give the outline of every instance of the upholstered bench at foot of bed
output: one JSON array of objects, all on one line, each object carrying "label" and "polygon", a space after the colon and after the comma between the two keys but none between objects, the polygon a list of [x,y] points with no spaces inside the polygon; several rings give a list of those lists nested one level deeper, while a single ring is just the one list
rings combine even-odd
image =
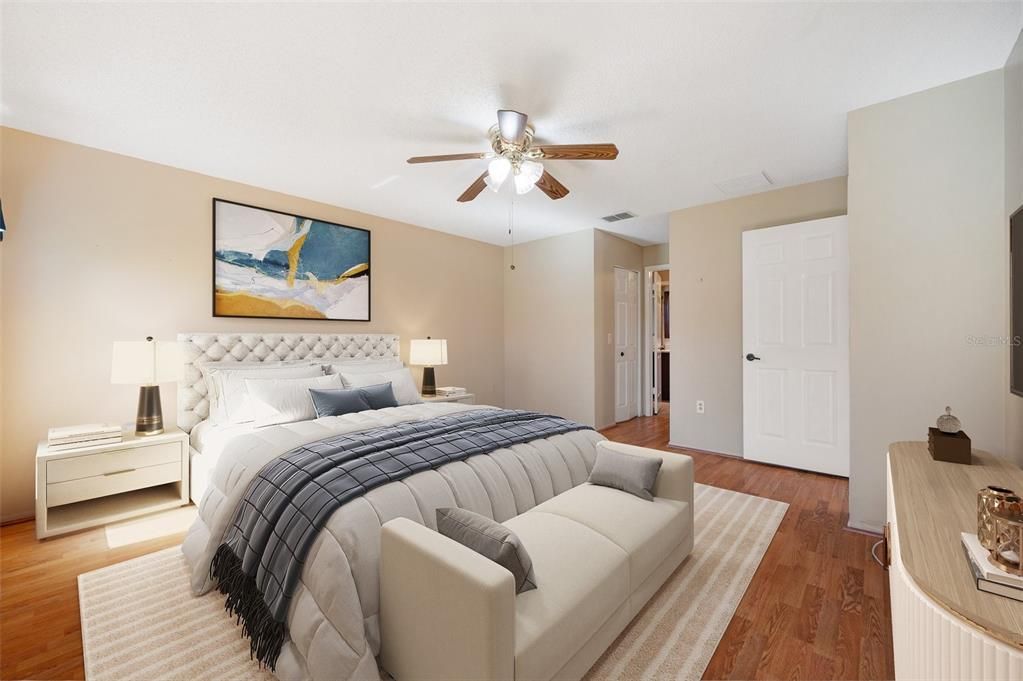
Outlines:
[{"label": "upholstered bench at foot of bed", "polygon": [[515,596],[511,573],[453,540],[410,520],[396,519],[383,525],[381,537],[381,665],[399,681],[426,679],[511,679],[535,681],[580,679],[689,553],[693,543],[693,475],[690,457],[603,441],[598,446],[632,454],[661,457],[663,461],[654,489],[655,499],[649,502],[621,491],[587,484],[577,486],[504,523],[518,535],[533,561],[538,588]]}]

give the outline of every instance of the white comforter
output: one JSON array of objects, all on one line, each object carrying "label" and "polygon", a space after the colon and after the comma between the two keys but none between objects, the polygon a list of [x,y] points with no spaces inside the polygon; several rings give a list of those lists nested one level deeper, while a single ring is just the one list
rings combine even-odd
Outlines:
[{"label": "white comforter", "polygon": [[[386,484],[343,506],[331,516],[309,553],[287,619],[289,637],[278,660],[276,674],[280,679],[347,680],[380,678],[375,658],[381,647],[378,618],[379,593],[378,570],[380,525],[396,517],[406,517],[434,528],[436,507],[453,506],[464,507],[502,522],[586,480],[595,458],[595,443],[605,438],[592,431],[578,431],[504,449],[414,475],[402,481]],[[238,435],[223,446],[199,506],[199,515],[185,539],[183,550],[191,571],[191,586],[197,596],[214,587],[209,578],[210,563],[247,485],[267,462],[298,446],[334,435],[485,407],[448,403],[429,403],[393,408],[252,430]],[[225,626],[235,626],[234,620],[225,616]]]}]

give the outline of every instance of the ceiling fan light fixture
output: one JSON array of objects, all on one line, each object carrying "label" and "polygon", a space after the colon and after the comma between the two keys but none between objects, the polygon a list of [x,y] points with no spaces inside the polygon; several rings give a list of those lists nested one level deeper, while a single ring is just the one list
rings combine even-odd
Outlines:
[{"label": "ceiling fan light fixture", "polygon": [[491,187],[494,191],[498,190],[507,178],[512,169],[512,163],[506,158],[502,156],[494,159],[488,164],[488,170],[487,185]]},{"label": "ceiling fan light fixture", "polygon": [[538,162],[526,160],[520,164],[515,175],[515,185],[517,194],[525,194],[532,190],[544,172],[544,166]]},{"label": "ceiling fan light fixture", "polygon": [[524,175],[533,183],[537,182],[543,174],[544,168],[542,164],[535,161],[525,160],[520,164],[519,171],[519,175]]},{"label": "ceiling fan light fixture", "polygon": [[535,181],[531,181],[525,176],[521,174],[516,174],[514,180],[516,193],[520,195],[525,194],[532,190],[535,186]]}]

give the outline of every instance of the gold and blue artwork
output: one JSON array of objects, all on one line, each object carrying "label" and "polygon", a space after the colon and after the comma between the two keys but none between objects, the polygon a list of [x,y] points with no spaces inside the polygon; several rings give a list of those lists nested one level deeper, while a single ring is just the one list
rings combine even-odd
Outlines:
[{"label": "gold and blue artwork", "polygon": [[261,208],[214,198],[213,205],[214,240],[214,316],[362,321],[370,321],[370,234],[368,230]]}]

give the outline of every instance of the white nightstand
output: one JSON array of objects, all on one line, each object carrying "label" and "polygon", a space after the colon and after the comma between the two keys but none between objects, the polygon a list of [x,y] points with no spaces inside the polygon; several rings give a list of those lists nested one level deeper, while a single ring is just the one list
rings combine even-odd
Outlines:
[{"label": "white nightstand", "polygon": [[420,395],[423,402],[452,402],[468,404],[475,404],[475,395],[471,393],[463,393],[458,395],[444,396],[439,395],[433,396]]},{"label": "white nightstand", "polygon": [[142,437],[126,431],[120,443],[50,452],[45,441],[38,445],[36,457],[36,538],[50,537],[158,511],[189,504],[189,447],[187,434],[175,427],[161,434]]}]

